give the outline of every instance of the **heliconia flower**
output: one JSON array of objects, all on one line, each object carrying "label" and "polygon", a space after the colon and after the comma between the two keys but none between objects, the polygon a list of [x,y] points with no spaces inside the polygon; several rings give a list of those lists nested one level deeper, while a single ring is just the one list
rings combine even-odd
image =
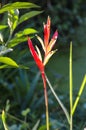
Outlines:
[{"label": "heliconia flower", "polygon": [[51,21],[49,17],[48,16],[47,22],[48,23],[44,24],[44,40],[42,40],[38,35],[37,38],[40,42],[44,52],[44,60],[42,60],[41,52],[40,51],[38,47],[36,45],[36,51],[35,49],[30,38],[28,38],[28,45],[31,53],[34,59],[34,60],[38,67],[41,73],[42,79],[43,79],[44,91],[45,100],[46,112],[46,120],[47,130],[49,130],[49,123],[48,108],[48,97],[47,92],[46,81],[46,77],[44,67],[47,63],[52,55],[57,51],[55,50],[52,51],[52,49],[57,39],[58,35],[58,33],[57,29],[49,42],[50,32]]},{"label": "heliconia flower", "polygon": [[44,67],[47,63],[52,55],[57,51],[57,49],[52,51],[52,49],[58,37],[58,33],[57,29],[49,42],[50,32],[51,21],[49,15],[48,17],[47,22],[48,23],[44,24],[44,40],[42,40],[38,35],[37,38],[39,40],[44,51],[44,60],[42,60],[41,52],[40,51],[38,47],[36,45],[36,51],[35,49],[30,38],[28,38],[28,45],[30,49],[30,51],[37,65],[41,72],[43,72],[44,68]]}]

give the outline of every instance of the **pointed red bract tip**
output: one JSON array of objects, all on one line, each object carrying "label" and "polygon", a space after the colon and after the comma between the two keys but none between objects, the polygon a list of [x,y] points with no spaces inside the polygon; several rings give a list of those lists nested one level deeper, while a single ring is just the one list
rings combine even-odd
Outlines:
[{"label": "pointed red bract tip", "polygon": [[41,73],[44,72],[44,66],[37,53],[34,48],[34,47],[30,38],[28,38],[28,45],[31,53],[34,59],[34,60],[38,67]]},{"label": "pointed red bract tip", "polygon": [[50,29],[51,21],[49,16],[48,15],[47,22],[48,23],[44,24],[44,42],[46,49],[49,42],[50,33]]},{"label": "pointed red bract tip", "polygon": [[58,31],[56,30],[52,38],[53,39],[57,39],[58,37]]}]

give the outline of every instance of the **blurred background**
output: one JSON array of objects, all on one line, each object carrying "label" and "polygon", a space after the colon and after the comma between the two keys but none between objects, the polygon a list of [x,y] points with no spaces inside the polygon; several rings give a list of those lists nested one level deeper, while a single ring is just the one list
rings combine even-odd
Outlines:
[{"label": "blurred background", "polygon": [[[69,47],[71,40],[73,44],[73,95],[74,101],[76,97],[84,76],[86,73],[86,1],[84,0],[40,0],[42,1],[36,0],[26,0],[23,2],[31,2],[36,4],[40,6],[40,10],[44,12],[26,21],[18,27],[15,31],[15,33],[19,30],[23,29],[27,27],[32,27],[37,30],[39,34],[37,34],[43,38],[43,23],[46,23],[47,17],[48,16],[50,16],[52,24],[51,27],[51,38],[56,29],[57,29],[59,33],[59,36],[56,43],[54,48],[58,48],[58,51],[54,55],[49,62],[46,67],[46,73],[54,89],[63,103],[67,108],[69,111],[69,54]],[[22,120],[26,119],[28,123],[29,121],[29,127],[32,128],[36,123],[40,118],[40,120],[39,127],[45,124],[45,107],[43,95],[43,87],[42,80],[40,76],[39,72],[28,49],[27,42],[25,42],[15,47],[13,52],[7,54],[7,56],[11,57],[17,61],[17,63],[22,64],[29,67],[30,68],[26,70],[22,69],[4,69],[0,70],[0,110],[4,109],[8,109],[8,113],[9,113],[17,117]],[[64,114],[58,103],[56,101],[49,88],[48,87],[49,97],[49,104],[50,120],[52,124],[51,129],[52,130],[68,130],[68,124]],[[86,93],[85,95],[86,89],[86,85],[85,88],[80,100],[79,104],[76,110],[76,112],[74,116],[74,130],[83,130],[86,125]],[[11,121],[11,118],[8,114],[8,124],[10,125],[10,129],[14,130],[13,129],[13,125],[11,124],[14,124],[16,129],[20,130],[18,126],[21,126],[21,122],[17,122],[15,119]],[[1,6],[3,6],[8,3],[17,2],[17,0],[2,0],[1,2]],[[4,16],[0,14],[0,22],[2,21],[6,21]],[[36,39],[36,37],[33,38],[33,43],[38,45],[39,43]],[[24,14],[26,10],[21,10],[19,15]],[[22,114],[25,110],[26,114],[26,115]],[[6,37],[8,32],[6,32],[5,37]],[[0,125],[1,130],[2,130],[2,125]],[[20,0],[21,3],[24,0]],[[16,127],[16,121],[18,125]],[[24,127],[22,129],[26,130]]]}]

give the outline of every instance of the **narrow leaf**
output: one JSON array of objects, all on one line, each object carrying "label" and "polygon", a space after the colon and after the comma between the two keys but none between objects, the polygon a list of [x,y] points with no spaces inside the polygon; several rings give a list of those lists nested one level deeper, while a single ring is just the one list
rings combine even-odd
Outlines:
[{"label": "narrow leaf", "polygon": [[3,69],[8,67],[8,65],[2,65],[1,64],[0,69]]},{"label": "narrow leaf", "polygon": [[37,130],[40,122],[40,120],[38,120],[35,125],[32,129],[33,130]]},{"label": "narrow leaf", "polygon": [[24,29],[24,30],[17,33],[16,34],[16,35],[14,36],[19,37],[31,34],[37,33],[38,32],[34,29],[30,28],[28,28]]},{"label": "narrow leaf", "polygon": [[2,120],[4,127],[5,130],[9,130],[8,127],[6,123],[6,116],[4,111],[2,111]]},{"label": "narrow leaf", "polygon": [[23,37],[16,38],[18,37],[16,37],[11,40],[8,45],[8,47],[13,47],[25,41],[27,41],[27,37],[23,36]]},{"label": "narrow leaf", "polygon": [[86,84],[86,74],[84,77],[81,85],[78,93],[78,96],[77,96],[73,106],[72,113],[73,116],[74,114],[74,113],[77,107],[79,101],[82,93]]},{"label": "narrow leaf", "polygon": [[13,9],[9,11],[8,14],[8,24],[10,28],[12,31],[16,28],[18,21],[19,16],[19,12],[18,9],[13,10]]},{"label": "narrow leaf", "polygon": [[0,25],[0,30],[4,29],[8,27],[7,25]]},{"label": "narrow leaf", "polygon": [[19,67],[17,63],[15,61],[8,57],[0,57],[0,62],[5,64],[8,65],[16,67]]},{"label": "narrow leaf", "polygon": [[20,17],[18,24],[19,24],[35,16],[43,12],[44,11],[30,11],[32,12],[26,13]]},{"label": "narrow leaf", "polygon": [[[0,65],[0,69],[9,68],[15,68],[15,66],[11,66],[4,64],[5,65]],[[29,69],[29,67],[23,65],[19,65],[19,68],[24,69]]]},{"label": "narrow leaf", "polygon": [[29,8],[27,9],[32,8],[38,8],[40,7],[35,4],[27,2],[16,2],[14,3],[10,3],[4,6],[0,9],[0,14],[5,12],[8,11],[12,10],[13,9],[22,9]]}]

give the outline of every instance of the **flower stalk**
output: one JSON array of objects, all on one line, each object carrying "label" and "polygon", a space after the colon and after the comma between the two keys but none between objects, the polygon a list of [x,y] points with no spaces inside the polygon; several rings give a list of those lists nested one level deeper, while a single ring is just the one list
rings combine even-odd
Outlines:
[{"label": "flower stalk", "polygon": [[46,80],[45,73],[42,73],[42,77],[44,86],[44,92],[45,100],[46,112],[46,123],[47,127],[46,125],[47,129],[48,130],[49,130],[49,118],[48,105],[48,96],[46,84]]}]

